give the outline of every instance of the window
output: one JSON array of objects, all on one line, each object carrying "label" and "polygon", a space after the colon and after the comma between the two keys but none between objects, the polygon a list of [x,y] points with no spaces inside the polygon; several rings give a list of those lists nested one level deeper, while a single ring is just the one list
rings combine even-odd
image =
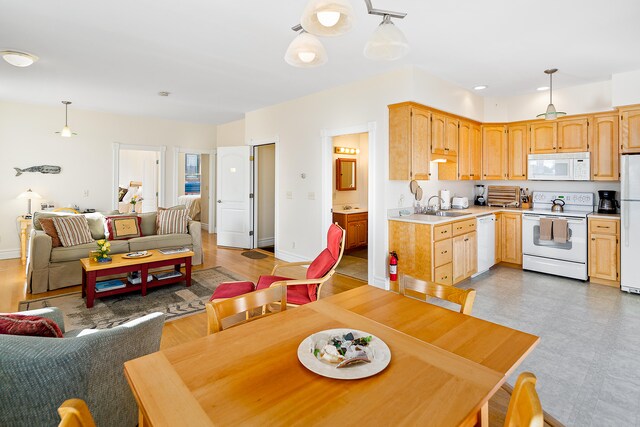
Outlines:
[{"label": "window", "polygon": [[187,153],[185,156],[185,195],[200,194],[200,182],[201,178],[200,173],[200,155]]}]

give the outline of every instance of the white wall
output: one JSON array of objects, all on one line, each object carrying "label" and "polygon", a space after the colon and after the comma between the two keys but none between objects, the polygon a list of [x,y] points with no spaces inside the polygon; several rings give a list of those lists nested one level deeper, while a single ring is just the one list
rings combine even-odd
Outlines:
[{"label": "white wall", "polygon": [[[0,189],[0,258],[18,257],[19,242],[16,226],[16,216],[26,213],[26,201],[16,199],[17,195],[29,188],[43,196],[45,200],[52,200],[59,206],[67,204],[77,204],[82,208],[93,208],[97,210],[111,210],[112,178],[112,142],[125,144],[167,146],[165,200],[173,200],[173,188],[169,180],[173,175],[173,151],[169,147],[178,146],[211,149],[216,145],[216,126],[96,112],[69,108],[69,126],[79,135],[71,138],[63,138],[53,132],[59,131],[64,123],[64,108],[15,103],[1,101],[0,106],[0,146],[3,154],[0,160],[0,176],[3,184]],[[57,175],[45,175],[37,173],[26,173],[16,177],[14,167],[24,168],[45,164],[61,166],[63,171]],[[34,206],[39,206],[39,202],[34,201]]]},{"label": "white wall", "polygon": [[[387,105],[413,99],[427,105],[437,106],[444,110],[472,117],[482,117],[483,100],[471,93],[460,97],[461,89],[452,84],[411,68],[405,68],[371,78],[251,112],[246,114],[246,140],[279,136],[280,164],[280,213],[277,219],[279,234],[276,238],[279,243],[278,257],[282,259],[311,259],[319,253],[324,243],[323,217],[329,208],[321,206],[322,182],[321,158],[322,154],[321,130],[336,130],[373,122],[377,124],[375,146],[376,156],[374,167],[377,173],[370,177],[369,185],[374,186],[378,198],[375,205],[369,207],[378,213],[375,223],[369,225],[373,228],[378,250],[374,255],[376,267],[374,273],[376,286],[384,286],[386,271],[387,224],[386,209],[396,206],[399,195],[406,190],[408,195],[408,182],[388,182],[388,112]],[[292,199],[286,197],[287,192],[291,192]]]},{"label": "white wall", "polygon": [[612,77],[612,104],[615,106],[623,106],[627,105],[640,104],[640,70],[615,74]]},{"label": "white wall", "polygon": [[[606,81],[553,90],[553,102],[558,111],[563,111],[569,115],[607,111],[613,108],[612,93],[612,81]],[[535,119],[538,114],[545,112],[549,101],[549,90],[511,97],[485,97],[484,114],[484,122],[509,122]]]},{"label": "white wall", "polygon": [[223,147],[230,146],[238,146],[245,145],[245,119],[241,119],[217,126],[217,146]]}]

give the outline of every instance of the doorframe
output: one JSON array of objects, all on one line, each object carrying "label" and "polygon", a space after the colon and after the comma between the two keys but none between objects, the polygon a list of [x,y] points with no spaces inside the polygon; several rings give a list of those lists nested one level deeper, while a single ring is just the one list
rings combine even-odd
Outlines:
[{"label": "doorframe", "polygon": [[174,147],[173,176],[173,204],[174,206],[178,204],[178,183],[179,179],[178,176],[179,154],[182,153],[205,154],[209,155],[209,209],[207,221],[207,230],[209,234],[213,234],[215,231],[215,213],[213,209],[215,208],[214,202],[215,198],[215,188],[214,190],[216,168],[215,170],[216,150],[208,149],[202,149],[178,147]]},{"label": "doorframe", "polygon": [[321,130],[322,148],[322,209],[327,209],[323,216],[323,229],[328,230],[333,221],[332,211],[333,205],[333,174],[332,170],[333,156],[333,138],[337,136],[364,133],[368,133],[368,199],[367,203],[368,213],[368,283],[374,285],[380,285],[388,289],[388,283],[375,283],[375,255],[377,251],[377,242],[374,236],[378,221],[376,209],[377,195],[377,189],[376,181],[373,177],[377,176],[376,157],[376,138],[377,122],[368,122],[364,124],[335,129],[325,129]]},{"label": "doorframe", "polygon": [[[255,146],[275,144],[275,165],[274,169],[275,179],[274,199],[275,204],[274,221],[274,256],[279,259],[278,246],[278,241],[280,202],[279,192],[280,184],[279,166],[280,162],[279,137],[280,136],[276,135],[272,137],[256,139],[253,138],[246,142],[252,149],[252,155],[255,156]],[[257,162],[253,161],[252,174],[252,192],[254,196],[252,203],[252,230],[254,231],[252,243],[252,248],[257,248],[258,236],[258,211],[256,207],[259,196],[255,182],[255,175]]]},{"label": "doorframe", "polygon": [[113,167],[112,172],[112,208],[117,211],[118,207],[119,168],[120,167],[119,156],[121,150],[144,151],[159,152],[158,173],[158,206],[163,206],[165,199],[166,151],[166,146],[137,145],[131,144],[124,144],[116,142],[112,142],[112,163]]}]

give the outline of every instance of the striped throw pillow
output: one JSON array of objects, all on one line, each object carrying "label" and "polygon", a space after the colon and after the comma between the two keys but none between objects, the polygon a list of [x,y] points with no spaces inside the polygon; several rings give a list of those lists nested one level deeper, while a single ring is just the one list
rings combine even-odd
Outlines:
[{"label": "striped throw pillow", "polygon": [[84,215],[72,215],[74,216],[60,217],[56,217],[52,218],[56,230],[63,247],[69,247],[93,242],[87,219]]},{"label": "striped throw pillow", "polygon": [[157,235],[176,234],[184,234],[188,233],[187,227],[188,219],[188,213],[186,209],[181,209],[179,210],[160,210],[159,209],[157,219],[158,228]]}]

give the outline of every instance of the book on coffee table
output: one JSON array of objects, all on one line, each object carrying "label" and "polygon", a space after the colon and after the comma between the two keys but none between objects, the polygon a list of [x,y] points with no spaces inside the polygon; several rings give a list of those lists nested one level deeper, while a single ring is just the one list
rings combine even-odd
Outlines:
[{"label": "book on coffee table", "polygon": [[107,281],[97,282],[95,286],[96,292],[102,292],[126,287],[126,284],[122,281],[117,279],[113,279]]},{"label": "book on coffee table", "polygon": [[158,249],[159,252],[165,255],[169,255],[174,254],[187,252],[191,249],[189,249],[185,247],[171,247],[173,248],[168,248]]}]

